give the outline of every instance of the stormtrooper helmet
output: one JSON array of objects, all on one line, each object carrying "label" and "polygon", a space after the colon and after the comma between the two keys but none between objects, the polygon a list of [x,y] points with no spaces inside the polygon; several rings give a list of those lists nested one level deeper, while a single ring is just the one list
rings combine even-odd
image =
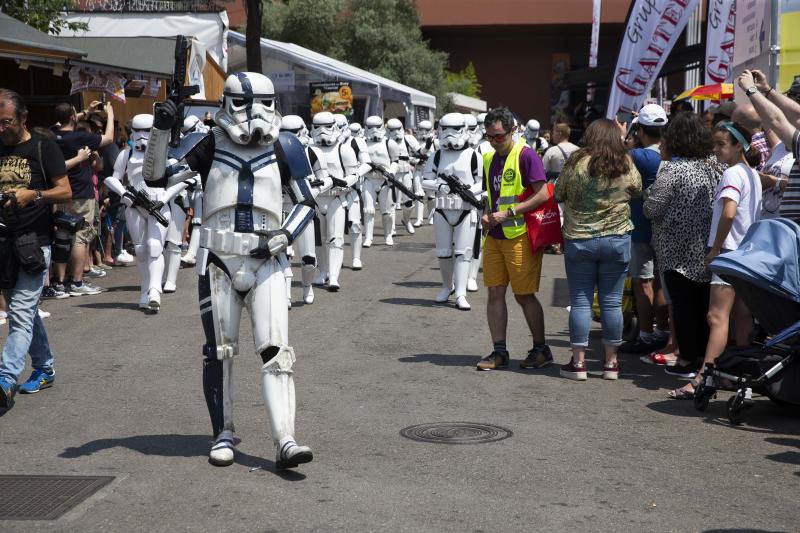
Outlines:
[{"label": "stormtrooper helmet", "polygon": [[381,117],[377,116],[371,116],[366,119],[365,125],[366,127],[366,139],[370,141],[381,141],[385,136],[386,132],[383,126],[383,121]]},{"label": "stormtrooper helmet", "polygon": [[287,115],[282,117],[280,131],[289,133],[297,137],[303,145],[308,145],[310,141],[309,134],[305,123],[301,117],[297,115]]},{"label": "stormtrooper helmet", "polygon": [[540,123],[534,119],[530,119],[526,124],[524,135],[525,139],[530,143],[539,137],[540,129]]},{"label": "stormtrooper helmet", "polygon": [[131,124],[132,133],[131,138],[133,141],[135,149],[140,151],[144,151],[147,145],[149,138],[151,129],[153,126],[153,114],[138,114],[133,117]]},{"label": "stormtrooper helmet", "polygon": [[352,136],[358,138],[364,138],[364,131],[360,123],[354,122],[349,125],[349,128]]},{"label": "stormtrooper helmet", "polygon": [[335,118],[333,114],[329,112],[320,112],[313,116],[311,134],[315,144],[322,146],[331,146],[336,143],[340,133],[336,125]]},{"label": "stormtrooper helmet", "polygon": [[470,113],[465,113],[464,116],[465,125],[469,144],[473,146],[477,145],[478,141],[478,122],[475,116]]},{"label": "stormtrooper helmet", "polygon": [[184,119],[182,128],[181,129],[181,133],[185,135],[192,132],[196,131],[197,126],[201,123],[200,119],[196,116],[190,115]]},{"label": "stormtrooper helmet", "polygon": [[426,141],[433,136],[433,126],[430,121],[426,120],[418,122],[416,130],[415,135],[418,141],[422,142]]},{"label": "stormtrooper helmet", "polygon": [[339,131],[339,138],[342,143],[351,135],[349,128],[349,123],[347,119],[343,114],[339,113],[335,113],[334,118],[336,126]]},{"label": "stormtrooper helmet", "polygon": [[464,148],[467,142],[467,135],[464,115],[460,113],[448,113],[441,118],[439,122],[439,139],[441,147],[453,150],[460,150]]},{"label": "stormtrooper helmet", "polygon": [[281,122],[281,117],[275,108],[275,96],[273,84],[264,74],[249,72],[239,72],[229,75],[224,84],[222,105],[215,115],[215,123],[225,130],[231,139],[238,144],[246,145],[254,142],[260,145],[268,145],[274,142],[278,135]]},{"label": "stormtrooper helmet", "polygon": [[482,138],[485,134],[486,130],[485,124],[485,120],[487,115],[488,114],[484,112],[479,114],[478,113],[477,119],[478,125],[478,129]]},{"label": "stormtrooper helmet", "polygon": [[387,132],[387,136],[391,139],[399,141],[403,139],[404,133],[402,122],[398,118],[393,118],[388,120],[386,126]]}]

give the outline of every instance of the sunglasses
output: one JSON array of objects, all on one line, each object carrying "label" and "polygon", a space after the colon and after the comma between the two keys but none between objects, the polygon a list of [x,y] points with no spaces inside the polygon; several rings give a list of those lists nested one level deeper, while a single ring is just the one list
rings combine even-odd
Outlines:
[{"label": "sunglasses", "polygon": [[489,141],[493,141],[499,143],[505,141],[506,137],[512,132],[506,132],[502,133],[493,135],[489,134],[484,134],[484,138],[488,140]]}]

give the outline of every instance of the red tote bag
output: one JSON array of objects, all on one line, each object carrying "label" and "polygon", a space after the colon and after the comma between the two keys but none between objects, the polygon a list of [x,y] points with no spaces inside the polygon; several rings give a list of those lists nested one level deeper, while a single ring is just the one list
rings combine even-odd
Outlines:
[{"label": "red tote bag", "polygon": [[[528,236],[530,241],[532,252],[535,252],[549,245],[555,244],[559,244],[563,245],[563,238],[561,230],[560,213],[558,205],[554,197],[554,184],[546,184],[548,192],[548,200],[534,211],[524,213]],[[520,201],[524,201],[531,194],[527,191],[520,196]]]}]

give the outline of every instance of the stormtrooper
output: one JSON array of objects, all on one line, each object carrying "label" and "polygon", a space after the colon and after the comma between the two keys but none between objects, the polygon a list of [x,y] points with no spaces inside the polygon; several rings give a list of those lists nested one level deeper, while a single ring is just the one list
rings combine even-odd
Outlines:
[{"label": "stormtrooper", "polygon": [[[395,177],[413,192],[412,158],[416,153],[417,146],[416,141],[412,136],[413,144],[406,138],[402,123],[399,119],[393,118],[386,123],[387,137],[390,144],[396,144],[397,153]],[[402,210],[402,222],[408,233],[413,235],[415,231],[412,220],[416,198],[409,198],[399,191],[395,190],[396,196],[395,200]],[[394,219],[391,227],[394,228]],[[393,209],[392,216],[396,213]]]},{"label": "stormtrooper", "polygon": [[346,217],[349,224],[349,232],[351,240],[351,248],[353,257],[352,270],[361,270],[363,266],[361,259],[363,243],[362,198],[362,186],[364,177],[371,169],[371,160],[366,143],[362,138],[352,136],[346,116],[335,113],[334,118],[340,133],[339,143],[349,145],[356,155],[359,165],[356,171],[358,179],[347,196]]},{"label": "stormtrooper", "polygon": [[[199,248],[200,222],[201,222],[199,214],[202,208],[202,189],[198,180],[198,185],[192,190],[187,190],[185,195],[184,209],[180,209],[184,217],[187,215],[185,208],[191,207],[193,214],[189,226],[189,245],[187,250],[180,259],[180,262],[189,266],[194,266],[196,262],[196,258]],[[182,135],[185,137],[193,133],[208,133],[210,129],[199,117],[192,115],[188,115],[184,120],[181,130]],[[170,279],[174,280],[171,274],[173,267],[171,263],[171,258],[167,255],[167,278],[165,282],[164,292],[168,292],[174,283],[170,283]],[[173,220],[176,213],[173,209]],[[179,213],[177,217],[182,217]]]},{"label": "stormtrooper", "polygon": [[187,135],[191,133],[208,133],[210,130],[210,128],[204,124],[202,120],[198,117],[194,115],[189,115],[184,119],[183,124],[181,128],[181,135]]},{"label": "stormtrooper", "polygon": [[477,147],[480,143],[482,139],[479,130],[479,125],[476,117],[470,113],[463,114],[465,121],[465,125],[468,138],[468,145],[473,148]]},{"label": "stormtrooper", "polygon": [[[166,175],[152,181],[143,174],[144,159],[153,124],[153,114],[140,114],[133,117],[131,124],[133,147],[126,147],[119,155],[115,162],[113,173],[104,182],[110,190],[121,196],[123,202],[128,208],[125,213],[127,226],[134,246],[140,278],[140,290],[139,308],[156,312],[160,309],[163,277],[165,265],[163,253],[170,217],[170,202],[188,186],[196,185],[196,180],[188,174],[170,182]],[[127,173],[129,188],[125,187],[122,182]],[[164,160],[159,163],[165,167],[167,158],[163,153]]]},{"label": "stormtrooper", "polygon": [[[282,118],[280,131],[288,133],[295,136],[305,148],[307,158],[314,175],[314,180],[310,181],[310,185],[321,192],[330,188],[331,182],[327,172],[327,167],[324,156],[317,148],[310,145],[311,139],[304,121],[299,115],[287,115]],[[312,283],[316,273],[317,263],[313,220],[301,233],[294,242],[301,259],[301,282],[303,290],[303,302],[311,305],[314,301],[314,295]],[[294,206],[296,202],[291,189],[285,189],[284,200],[285,212],[287,202]],[[290,294],[292,274],[290,268],[285,273],[287,285],[287,293]]]},{"label": "stormtrooper", "polygon": [[[239,328],[242,310],[246,307],[250,315],[256,353],[261,359],[262,392],[276,449],[276,468],[281,469],[294,467],[313,460],[312,450],[295,442],[295,391],[293,378],[294,350],[288,343],[288,316],[284,271],[287,261],[284,251],[302,232],[314,215],[314,192],[309,186],[310,167],[303,146],[293,135],[279,134],[280,116],[276,111],[273,83],[260,73],[239,72],[226,77],[222,102],[214,117],[216,126],[190,149],[184,159],[189,171],[200,173],[204,188],[202,223],[197,261],[200,314],[206,341],[203,347],[203,386],[215,440],[210,451],[209,462],[223,467],[233,463],[236,440],[232,412],[232,361],[239,351]],[[170,129],[176,118],[176,105],[169,101],[156,106],[156,118],[143,169],[145,178],[158,179],[166,173],[164,164]],[[282,218],[281,189],[290,187],[297,202],[288,216]]]},{"label": "stormtrooper", "polygon": [[364,130],[360,123],[354,122],[349,125],[349,128],[352,136],[355,138],[365,139],[365,135]]},{"label": "stormtrooper", "polygon": [[531,119],[526,124],[523,136],[527,145],[535,150],[540,157],[549,146],[548,142],[544,138],[540,137],[540,124],[536,119]]},{"label": "stormtrooper", "polygon": [[[364,181],[363,188],[364,222],[365,230],[364,247],[372,246],[376,208],[380,208],[382,218],[385,243],[388,247],[393,245],[394,212],[395,208],[392,189],[380,171],[373,170],[367,174]],[[397,171],[398,151],[397,143],[389,143],[386,134],[381,117],[371,116],[366,119],[366,142],[373,165],[384,168],[390,174],[394,175]]]},{"label": "stormtrooper", "polygon": [[[425,165],[427,161],[439,147],[439,141],[434,132],[432,123],[428,120],[423,120],[418,123],[415,132],[415,137],[419,145],[418,156],[419,161],[415,169],[414,184],[416,189],[418,181],[421,188],[422,177]],[[429,215],[429,223],[432,224],[434,215],[433,202],[434,197],[433,193],[429,192],[425,195],[425,199],[417,204],[417,218],[415,222],[415,227],[420,227],[424,218],[424,212],[427,204]]]},{"label": "stormtrooper", "polygon": [[[340,289],[339,277],[344,257],[344,234],[346,219],[346,209],[350,201],[352,189],[359,179],[358,171],[360,165],[356,155],[349,143],[339,143],[341,132],[337,127],[334,116],[331,112],[320,112],[315,115],[312,121],[312,129],[311,134],[316,147],[323,153],[326,162],[328,174],[334,186],[319,195],[316,200],[316,204],[324,250],[319,259],[319,274],[314,281],[315,285],[323,286],[327,283],[329,291],[335,292]],[[361,251],[353,248],[353,262],[360,267],[360,258],[355,255]]]},{"label": "stormtrooper", "polygon": [[480,141],[476,148],[480,156],[493,150],[490,143],[485,138],[486,131],[485,120],[487,113],[480,113],[477,118],[478,124],[478,131],[480,135]]},{"label": "stormtrooper", "polygon": [[434,233],[443,285],[435,300],[440,303],[446,302],[451,294],[455,293],[456,307],[461,310],[470,310],[470,305],[466,299],[467,282],[474,244],[479,212],[452,189],[456,184],[448,184],[443,175],[452,176],[457,180],[458,186],[468,190],[475,197],[481,197],[483,167],[482,160],[475,150],[469,146],[469,135],[466,128],[464,116],[459,113],[450,113],[443,116],[439,123],[439,134],[440,148],[427,162],[424,173],[423,188],[435,193]]}]

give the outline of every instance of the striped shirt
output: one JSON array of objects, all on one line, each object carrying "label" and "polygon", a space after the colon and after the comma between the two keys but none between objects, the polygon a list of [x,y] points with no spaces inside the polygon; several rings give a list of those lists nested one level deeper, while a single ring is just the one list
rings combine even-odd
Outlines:
[{"label": "striped shirt", "polygon": [[795,160],[790,172],[779,210],[780,217],[786,218],[790,219],[796,223],[800,224],[800,158],[800,130],[796,130],[793,135],[792,142],[792,150]]}]

